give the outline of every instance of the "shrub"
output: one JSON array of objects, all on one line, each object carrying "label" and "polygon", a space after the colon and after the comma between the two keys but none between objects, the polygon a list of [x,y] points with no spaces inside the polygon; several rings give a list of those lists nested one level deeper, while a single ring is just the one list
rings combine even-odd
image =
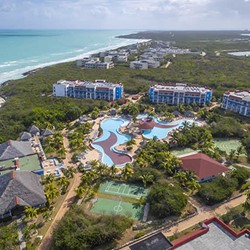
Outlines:
[{"label": "shrub", "polygon": [[145,232],[141,231],[142,232],[138,232],[135,236],[134,238],[137,239],[145,235]]},{"label": "shrub", "polygon": [[155,184],[152,186],[147,198],[148,203],[149,201],[150,207],[150,211],[154,217],[161,219],[172,215],[180,215],[183,209],[187,204],[187,198],[182,192],[180,188],[169,184],[167,183],[163,183],[165,184]]},{"label": "shrub", "polygon": [[197,194],[202,200],[205,204],[210,205],[212,205],[223,201],[231,197],[232,194],[236,189],[238,185],[237,179],[233,179],[229,177],[225,177],[221,176],[210,182],[202,184]]}]

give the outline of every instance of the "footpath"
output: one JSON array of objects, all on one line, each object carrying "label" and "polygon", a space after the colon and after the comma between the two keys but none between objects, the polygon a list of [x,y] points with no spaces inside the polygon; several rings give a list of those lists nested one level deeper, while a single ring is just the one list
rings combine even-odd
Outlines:
[{"label": "footpath", "polygon": [[[81,173],[77,172],[74,176],[72,181],[72,184],[69,189],[66,197],[54,218],[43,239],[41,245],[36,249],[41,250],[49,250],[52,242],[52,235],[53,231],[65,214],[69,209],[71,204],[74,199],[76,195],[75,190],[80,184],[81,180]],[[68,166],[72,166],[74,167],[76,166],[71,163],[71,157],[69,145],[69,142],[66,136],[66,132],[67,131],[63,130],[63,137],[64,135],[63,142],[64,146],[66,150],[66,157],[64,161],[64,165],[68,167]]]}]

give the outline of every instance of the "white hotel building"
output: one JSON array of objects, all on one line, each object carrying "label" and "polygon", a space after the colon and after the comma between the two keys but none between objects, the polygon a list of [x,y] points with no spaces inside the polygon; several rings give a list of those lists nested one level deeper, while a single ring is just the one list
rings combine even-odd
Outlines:
[{"label": "white hotel building", "polygon": [[201,106],[205,105],[210,103],[212,95],[212,90],[204,87],[201,87],[187,86],[187,84],[181,83],[176,83],[176,85],[160,85],[158,84],[150,87],[149,92],[149,97],[151,102],[154,103],[166,103],[169,105],[178,105],[179,103],[183,103],[186,105],[188,105],[192,103],[195,103]]},{"label": "white hotel building", "polygon": [[68,97],[84,99],[91,99],[104,100],[113,101],[115,100],[123,97],[123,84],[121,83],[115,83],[107,82],[104,80],[96,80],[95,82],[85,81],[81,81],[77,80],[75,81],[61,80],[54,84],[53,85],[53,95],[57,97]]},{"label": "white hotel building", "polygon": [[222,108],[226,110],[229,110],[240,114],[246,116],[250,117],[250,90],[246,90],[244,91],[229,91],[225,93],[224,93],[222,102],[221,107]]}]

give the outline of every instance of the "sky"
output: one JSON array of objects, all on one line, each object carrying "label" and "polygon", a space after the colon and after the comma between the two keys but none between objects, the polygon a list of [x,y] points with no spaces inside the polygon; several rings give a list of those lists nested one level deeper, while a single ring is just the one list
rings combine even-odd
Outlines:
[{"label": "sky", "polygon": [[0,0],[0,29],[130,29],[147,30],[151,29],[164,30],[204,30],[237,29],[250,29],[250,0]]}]

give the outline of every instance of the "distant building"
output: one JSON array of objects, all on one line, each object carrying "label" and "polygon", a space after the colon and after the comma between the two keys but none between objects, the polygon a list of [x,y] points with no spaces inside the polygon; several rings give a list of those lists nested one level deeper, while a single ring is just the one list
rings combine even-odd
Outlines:
[{"label": "distant building", "polygon": [[90,58],[87,57],[76,61],[76,65],[79,67],[82,67],[88,69],[109,69],[114,67],[114,63],[111,61],[107,61],[101,62],[99,58],[92,57]]},{"label": "distant building", "polygon": [[250,90],[246,90],[246,91],[231,91],[226,92],[223,96],[223,99],[221,104],[221,108],[235,112],[245,116],[250,116]]},{"label": "distant building", "polygon": [[85,81],[77,81],[79,80],[73,81],[61,80],[54,84],[53,85],[53,95],[57,97],[68,97],[85,99],[89,99],[106,100],[111,101],[122,98],[120,97],[123,97],[123,84],[121,83],[117,83],[107,82],[104,80],[96,80],[95,82]]},{"label": "distant building", "polygon": [[212,90],[204,87],[201,87],[187,86],[187,84],[180,83],[176,83],[176,85],[155,85],[150,87],[149,92],[149,97],[151,102],[154,103],[166,103],[170,105],[178,105],[179,103],[183,103],[187,105],[194,103],[201,106],[210,103],[212,95]]},{"label": "distant building", "polygon": [[4,219],[13,216],[22,214],[26,206],[30,206],[34,208],[41,207],[45,207],[46,199],[44,193],[43,187],[41,184],[41,177],[33,173],[28,172],[16,171],[11,171],[11,172],[0,177],[0,219]]},{"label": "distant building", "polygon": [[181,168],[186,171],[190,171],[194,172],[197,177],[198,182],[202,182],[207,181],[212,179],[219,175],[220,175],[228,171],[227,167],[206,155],[202,153],[195,153],[195,154],[184,156],[180,158],[181,162]]},{"label": "distant building", "polygon": [[130,64],[130,68],[133,69],[148,69],[148,63],[139,61],[131,61]]}]

